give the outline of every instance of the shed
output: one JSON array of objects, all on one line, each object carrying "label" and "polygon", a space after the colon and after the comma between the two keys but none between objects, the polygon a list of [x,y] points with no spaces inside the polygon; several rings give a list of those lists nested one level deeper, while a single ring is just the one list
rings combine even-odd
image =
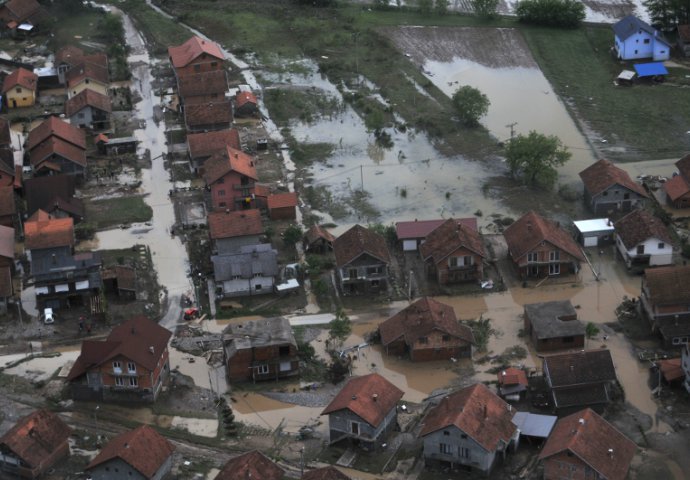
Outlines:
[{"label": "shed", "polygon": [[273,194],[268,196],[267,202],[269,217],[272,220],[291,220],[296,218],[296,207],[298,203],[297,194],[296,192],[289,192],[285,193]]},{"label": "shed", "polygon": [[655,79],[659,79],[663,80],[663,76],[668,75],[668,71],[667,70],[662,62],[649,62],[651,63],[636,64],[633,66],[639,78],[648,77],[652,77]]},{"label": "shed", "polygon": [[546,440],[548,438],[558,418],[557,416],[543,415],[535,414],[527,412],[523,412],[517,411],[512,420],[513,424],[519,429],[521,436],[533,437]]},{"label": "shed", "polygon": [[574,224],[578,232],[578,242],[585,247],[594,247],[606,244],[609,244],[613,242],[613,235],[615,228],[612,222],[607,218],[601,218],[595,219],[575,221]]}]

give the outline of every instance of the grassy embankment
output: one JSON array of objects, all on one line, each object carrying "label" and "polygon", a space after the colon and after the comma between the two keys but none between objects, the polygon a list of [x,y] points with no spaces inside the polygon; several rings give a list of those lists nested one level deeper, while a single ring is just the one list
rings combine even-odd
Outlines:
[{"label": "grassy embankment", "polygon": [[148,221],[152,219],[153,213],[151,207],[145,203],[143,196],[128,196],[102,200],[91,201],[86,203],[86,217],[89,221],[97,230],[101,230],[125,224]]}]

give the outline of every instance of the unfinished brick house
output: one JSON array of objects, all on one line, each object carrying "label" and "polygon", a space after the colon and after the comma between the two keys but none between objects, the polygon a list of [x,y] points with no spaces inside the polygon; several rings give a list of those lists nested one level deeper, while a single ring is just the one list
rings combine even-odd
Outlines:
[{"label": "unfinished brick house", "polygon": [[463,282],[481,281],[483,277],[483,261],[486,256],[481,236],[478,231],[467,227],[454,219],[448,219],[427,235],[426,240],[419,248],[420,254],[425,263],[425,267],[428,275],[435,278],[439,285]]}]

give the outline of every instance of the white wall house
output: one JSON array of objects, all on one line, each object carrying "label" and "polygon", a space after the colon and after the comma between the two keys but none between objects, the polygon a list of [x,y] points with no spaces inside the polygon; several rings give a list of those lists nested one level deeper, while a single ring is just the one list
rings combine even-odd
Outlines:
[{"label": "white wall house", "polygon": [[616,236],[616,245],[628,269],[635,263],[642,263],[651,266],[672,265],[673,250],[672,245],[663,240],[653,237],[649,238],[642,242],[638,243],[631,248],[627,248],[624,244],[620,236]]},{"label": "white wall house", "polygon": [[633,60],[650,58],[655,61],[664,61],[670,59],[671,44],[662,36],[660,32],[636,17],[629,15],[613,25],[615,37],[615,48],[618,58],[624,60]]},{"label": "white wall house", "polygon": [[667,228],[661,220],[646,210],[637,209],[615,222],[616,242],[616,247],[627,267],[638,266],[654,266],[671,265],[673,261],[673,248],[672,241]]}]

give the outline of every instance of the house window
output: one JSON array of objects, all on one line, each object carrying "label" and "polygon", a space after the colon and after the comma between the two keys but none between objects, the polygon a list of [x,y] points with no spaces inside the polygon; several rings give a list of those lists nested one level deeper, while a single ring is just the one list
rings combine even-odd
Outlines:
[{"label": "house window", "polygon": [[672,344],[674,345],[678,345],[687,344],[688,342],[688,337],[675,337],[674,339],[673,337]]},{"label": "house window", "polygon": [[225,190],[218,190],[218,196],[225,196]]},{"label": "house window", "polygon": [[450,341],[451,338],[449,334],[448,336],[447,334],[442,336],[442,341],[446,342]]},{"label": "house window", "polygon": [[194,70],[195,72],[199,72],[201,70],[201,66],[199,64],[195,64],[197,65],[194,65]]},{"label": "house window", "polygon": [[379,280],[372,280],[371,283],[371,287],[379,287],[380,283]]},{"label": "house window", "polygon": [[636,50],[635,49],[634,54],[638,54],[638,50]]},{"label": "house window", "polygon": [[625,200],[630,199],[630,195],[629,193],[625,193],[623,197],[624,199]]},{"label": "house window", "polygon": [[255,284],[255,290],[258,291],[262,289],[262,285],[261,284],[257,284],[256,286]]},{"label": "house window", "polygon": [[227,206],[226,202],[220,202],[219,205],[220,208],[225,208]]},{"label": "house window", "polygon": [[360,431],[360,426],[358,422],[354,422],[353,420],[350,425],[351,433],[355,435],[359,435]]},{"label": "house window", "polygon": [[643,43],[645,44],[649,44],[650,43],[650,39],[649,38],[645,38],[647,39],[644,39]]},{"label": "house window", "polygon": [[131,374],[136,373],[136,364],[133,362],[128,362],[127,366],[128,368],[128,372]]},{"label": "house window", "polygon": [[608,196],[608,191],[604,191],[602,195],[603,196]]},{"label": "house window", "polygon": [[439,445],[440,449],[440,453],[443,454],[449,455],[452,454],[452,447],[450,444],[440,443]]},{"label": "house window", "polygon": [[357,269],[353,269],[355,268],[349,270],[349,278],[351,279],[355,279],[358,277],[358,273]]},{"label": "house window", "polygon": [[560,273],[560,264],[556,263],[557,264],[550,264],[549,267],[549,275],[559,275]]},{"label": "house window", "polygon": [[537,262],[538,260],[538,252],[531,252],[527,254],[527,261],[530,262]]},{"label": "house window", "polygon": [[472,256],[464,256],[463,258],[463,262],[464,266],[472,266],[474,262],[474,260]]},{"label": "house window", "polygon": [[113,371],[116,373],[121,373],[122,371],[122,365],[120,361],[113,361]]},{"label": "house window", "polygon": [[428,337],[419,337],[418,341],[419,341],[420,344],[428,344]]},{"label": "house window", "polygon": [[549,255],[550,261],[559,261],[560,259],[560,251],[556,250],[552,251],[550,251]]},{"label": "house window", "polygon": [[449,260],[449,267],[457,267],[458,265],[458,258],[456,257],[450,257]]},{"label": "house window", "polygon": [[119,377],[115,377],[115,385],[118,386],[124,386],[125,384],[124,378],[117,376]]},{"label": "house window", "polygon": [[563,337],[562,340],[563,343],[573,343],[575,340],[576,339],[572,336],[566,336],[568,337]]},{"label": "house window", "polygon": [[132,387],[138,387],[138,378],[136,377],[130,377],[129,380],[129,386]]},{"label": "house window", "polygon": [[257,373],[261,375],[264,375],[269,373],[269,366],[265,364],[266,365],[259,365],[257,369]]},{"label": "house window", "polygon": [[660,249],[660,250],[665,248],[665,243],[661,242],[658,245],[658,249]]},{"label": "house window", "polygon": [[458,454],[460,458],[470,459],[470,449],[466,447],[459,447],[458,450]]},{"label": "house window", "polygon": [[217,62],[213,61],[215,62],[211,62],[211,66],[214,67],[218,66],[217,65]]},{"label": "house window", "polygon": [[461,437],[462,439],[466,439],[468,438],[467,434],[463,433],[462,432]]},{"label": "house window", "polygon": [[16,93],[21,93],[22,91],[22,89],[18,87],[17,89],[16,87]]},{"label": "house window", "polygon": [[449,436],[450,434],[450,432],[448,431],[443,431],[443,435],[445,436]]},{"label": "house window", "polygon": [[281,356],[285,356],[289,355],[290,351],[290,347],[288,346],[280,346],[279,349],[279,355]]},{"label": "house window", "polygon": [[638,245],[636,250],[638,255],[641,255],[645,253],[645,246],[643,245]]},{"label": "house window", "polygon": [[367,274],[371,275],[372,274],[381,274],[382,272],[382,267],[380,266],[376,266],[378,267],[371,267],[367,268]]}]

